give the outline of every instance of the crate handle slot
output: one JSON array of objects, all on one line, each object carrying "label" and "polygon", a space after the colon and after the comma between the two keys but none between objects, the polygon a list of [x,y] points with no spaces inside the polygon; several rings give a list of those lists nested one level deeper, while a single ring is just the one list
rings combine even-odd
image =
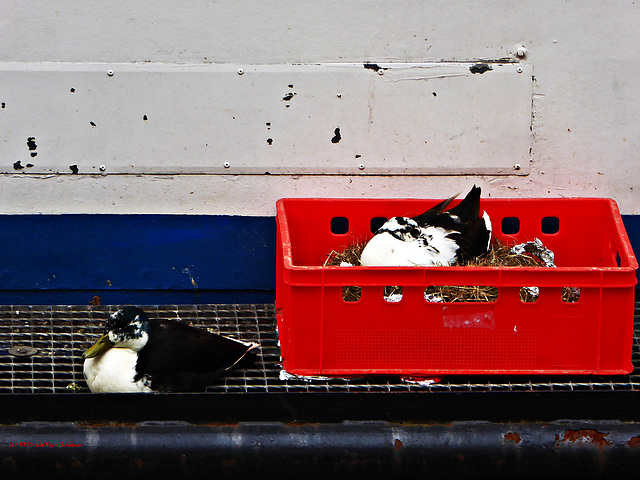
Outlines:
[{"label": "crate handle slot", "polygon": [[541,221],[541,233],[548,235],[552,235],[558,233],[560,228],[560,222],[558,217],[554,216],[546,216]]},{"label": "crate handle slot", "polygon": [[580,298],[581,290],[579,287],[562,287],[561,292],[561,298],[564,303],[574,303],[578,302]]},{"label": "crate handle slot", "polygon": [[502,233],[508,235],[513,235],[517,234],[520,230],[520,219],[517,217],[503,217],[501,224]]},{"label": "crate handle slot", "polygon": [[342,286],[342,297],[345,302],[350,303],[354,303],[360,301],[361,297],[361,286]]},{"label": "crate handle slot", "polygon": [[427,286],[424,291],[424,299],[430,303],[494,303],[498,300],[499,291],[498,287],[486,285],[452,285],[448,286]]},{"label": "crate handle slot", "polygon": [[388,219],[387,217],[373,217],[370,222],[370,232],[374,234],[376,233],[379,228],[381,228]]},{"label": "crate handle slot", "polygon": [[398,303],[402,300],[403,296],[403,288],[400,286],[385,286],[384,291],[384,300],[389,303]]},{"label": "crate handle slot", "polygon": [[348,218],[344,217],[333,217],[331,220],[331,233],[338,235],[343,235],[349,232],[349,222]]},{"label": "crate handle slot", "polygon": [[539,287],[535,286],[529,286],[525,287],[521,287],[519,290],[519,298],[522,303],[534,303],[538,301],[539,297]]}]

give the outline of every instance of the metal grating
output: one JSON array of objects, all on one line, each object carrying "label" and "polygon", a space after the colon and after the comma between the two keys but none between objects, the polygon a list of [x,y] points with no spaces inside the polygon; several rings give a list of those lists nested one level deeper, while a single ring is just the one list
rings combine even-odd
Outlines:
[{"label": "metal grating", "polygon": [[[413,392],[536,391],[629,391],[640,390],[640,302],[636,302],[633,359],[635,370],[631,375],[612,376],[482,377],[477,376],[447,377],[436,383],[425,385],[407,383],[396,377],[371,377],[367,378],[311,380],[296,378],[281,379],[280,358],[273,305],[206,305],[150,306],[142,307],[150,317],[176,319],[231,337],[258,342],[262,346],[257,362],[249,369],[232,372],[207,390],[212,394],[232,393],[305,392]],[[89,392],[82,375],[82,352],[102,334],[104,321],[118,306],[0,306],[0,393],[50,393]]]}]

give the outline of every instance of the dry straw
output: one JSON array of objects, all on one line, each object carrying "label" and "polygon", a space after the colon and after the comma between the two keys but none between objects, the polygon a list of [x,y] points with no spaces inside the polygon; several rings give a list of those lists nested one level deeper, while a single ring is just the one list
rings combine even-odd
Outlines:
[{"label": "dry straw", "polygon": [[[457,264],[461,266],[480,267],[545,267],[544,262],[536,256],[528,254],[516,254],[511,251],[512,247],[496,239],[493,243],[488,253],[478,258],[469,259]],[[498,288],[493,286],[430,286],[425,289],[425,296],[445,302],[493,302],[497,300],[498,294]],[[360,265],[360,257],[366,243],[362,242],[355,242],[342,250],[329,253],[324,266],[339,266],[343,264]],[[354,302],[360,300],[360,286],[345,286],[343,290],[343,299],[348,302]],[[520,297],[523,302],[535,302],[538,296],[535,288],[525,287],[520,290]],[[562,299],[566,302],[575,302],[579,297],[579,290],[575,288],[565,287],[562,290]],[[401,293],[401,287],[385,287],[385,297],[395,293]]]}]

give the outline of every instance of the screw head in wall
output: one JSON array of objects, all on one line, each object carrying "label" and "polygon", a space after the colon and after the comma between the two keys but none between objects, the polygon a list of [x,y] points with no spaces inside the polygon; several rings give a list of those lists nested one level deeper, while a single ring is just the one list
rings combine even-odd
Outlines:
[{"label": "screw head in wall", "polygon": [[225,170],[226,169],[230,168],[230,163],[228,162],[224,162],[223,167],[224,165]]},{"label": "screw head in wall", "polygon": [[241,68],[240,67],[237,71],[238,76],[239,75],[243,75],[244,74],[244,70]]},{"label": "screw head in wall", "polygon": [[361,165],[360,163],[358,167],[360,170],[364,170],[365,169],[365,165],[361,163]]},{"label": "screw head in wall", "polygon": [[99,170],[103,172],[106,171],[106,165],[103,164],[99,166]]},{"label": "screw head in wall", "polygon": [[108,76],[112,76],[114,75],[114,71],[112,70],[108,70],[107,74]]}]

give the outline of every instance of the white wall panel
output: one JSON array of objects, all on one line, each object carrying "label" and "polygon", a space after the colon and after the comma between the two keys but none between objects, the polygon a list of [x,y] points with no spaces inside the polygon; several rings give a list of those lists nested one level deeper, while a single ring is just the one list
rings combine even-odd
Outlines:
[{"label": "white wall panel", "polygon": [[405,64],[341,64],[260,66],[132,64],[40,64],[7,63],[0,65],[6,109],[1,117],[0,174],[24,170],[29,173],[120,174],[396,174],[528,174],[531,142],[532,68],[516,64],[456,63]]},{"label": "white wall panel", "polygon": [[[159,175],[133,171],[131,175],[100,175],[32,174],[27,167],[0,175],[0,198],[5,212],[52,212],[83,211],[138,212],[153,211],[259,215],[274,214],[274,201],[283,196],[341,196],[445,197],[477,183],[490,196],[611,196],[620,203],[623,213],[640,214],[638,152],[640,148],[640,96],[636,95],[640,68],[640,4],[629,1],[588,0],[579,2],[535,1],[401,1],[363,0],[318,2],[285,0],[260,2],[245,0],[175,2],[164,0],[129,2],[106,0],[97,4],[78,0],[60,1],[4,1],[0,5],[0,63],[5,63],[0,74],[0,123],[11,117],[32,120],[3,140],[3,166],[17,161],[12,149],[21,149],[21,163],[39,165],[53,142],[33,131],[40,114],[66,123],[77,118],[78,130],[64,133],[92,140],[95,150],[86,155],[87,174],[100,157],[112,162],[112,145],[117,139],[100,136],[104,123],[77,115],[56,117],[55,109],[39,103],[11,105],[5,73],[13,62],[52,69],[48,63],[73,63],[81,70],[90,70],[92,64],[130,64],[132,69],[146,63],[202,68],[212,64],[220,67],[344,63],[388,63],[497,60],[506,57],[534,70],[531,167],[521,175],[478,174],[463,176],[382,176],[340,175]],[[212,127],[205,123],[191,125],[190,134],[206,144]],[[332,161],[343,163],[330,142],[317,147]],[[138,111],[131,125],[143,135],[155,116],[143,122]],[[67,89],[49,103],[67,108],[70,93]],[[70,167],[70,158],[51,158],[53,169]],[[198,105],[184,105],[184,120],[192,119]],[[467,101],[462,97],[453,105],[455,114],[463,112]],[[33,158],[26,141],[35,136],[37,157]],[[514,54],[521,43],[527,46],[527,55],[519,59]],[[328,107],[325,117],[330,132],[335,121]],[[125,131],[125,138],[136,138],[116,124],[110,132]],[[276,147],[276,126],[255,136],[271,133]],[[269,110],[270,96],[255,108]],[[136,151],[148,154],[147,143],[142,142]],[[400,148],[408,148],[416,139],[412,135]],[[257,148],[268,152],[266,138]],[[412,116],[407,119],[407,128],[414,128]],[[347,149],[346,136],[337,146]],[[170,150],[186,143],[178,140]],[[442,126],[456,117],[443,118]],[[170,132],[156,143],[163,144]]]}]

